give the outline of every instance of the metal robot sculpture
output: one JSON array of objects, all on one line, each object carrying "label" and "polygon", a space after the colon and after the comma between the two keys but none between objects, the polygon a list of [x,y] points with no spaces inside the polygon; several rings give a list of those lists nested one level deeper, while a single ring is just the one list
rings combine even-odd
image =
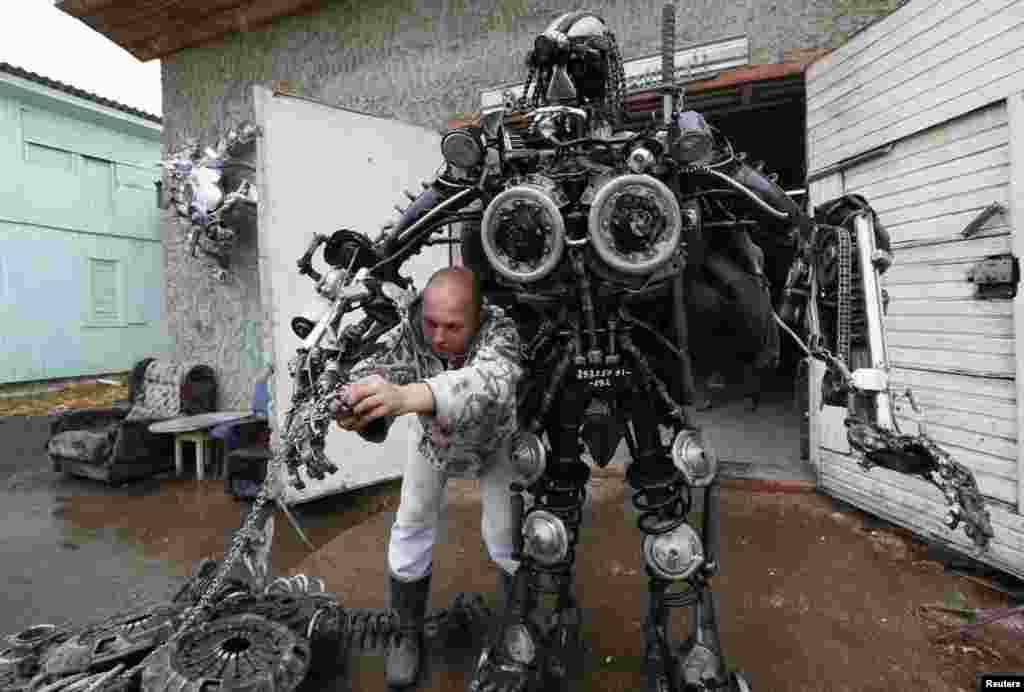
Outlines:
[{"label": "metal robot sculpture", "polygon": [[[826,395],[848,402],[849,440],[867,462],[921,477],[940,486],[951,508],[950,529],[961,523],[981,549],[993,533],[974,477],[923,435],[902,435],[892,419],[878,273],[886,258],[887,236],[864,200],[841,198],[807,215],[774,181],[746,162],[698,112],[684,109],[674,67],[674,7],[668,3],[663,14],[663,119],[635,133],[615,130],[623,105],[624,73],[615,37],[598,15],[585,11],[563,14],[535,41],[524,96],[441,138],[444,169],[411,203],[375,240],[348,229],[315,236],[297,266],[315,282],[316,302],[291,322],[300,344],[289,366],[294,388],[267,478],[284,464],[295,487],[338,470],[323,450],[329,426],[342,405],[349,369],[400,319],[409,301],[411,280],[400,275],[404,262],[430,244],[452,242],[451,227],[460,225],[463,261],[481,275],[489,299],[505,306],[520,324],[526,377],[519,396],[519,429],[510,456],[523,470],[524,482],[511,489],[510,501],[522,514],[521,564],[502,614],[468,684],[476,692],[568,687],[580,623],[572,574],[590,468],[581,457],[584,446],[597,466],[606,466],[623,437],[633,459],[626,472],[636,506],[650,599],[642,630],[646,689],[654,691],[749,690],[743,675],[725,672],[719,638],[717,597],[708,584],[720,567],[718,464],[687,409],[694,399],[690,355],[710,312],[727,313],[756,326],[725,345],[754,355],[772,347],[778,325],[833,372]],[[725,296],[748,275],[758,279],[759,250],[745,230],[755,224],[795,240],[780,320],[763,290],[746,291],[738,301]],[[688,638],[672,643],[669,612],[687,607]],[[211,592],[224,581],[246,540],[238,537],[211,583]],[[252,529],[267,502],[280,498],[265,484],[243,529]],[[312,258],[321,245],[328,271],[314,270]],[[698,528],[687,521],[698,501],[705,517]],[[807,326],[807,344],[788,324]]]},{"label": "metal robot sculpture", "polygon": [[[169,175],[170,184],[169,197],[183,225],[187,226],[187,250],[192,257],[197,257],[200,250],[214,258],[218,266],[213,275],[221,282],[227,279],[232,251],[240,233],[251,232],[255,225],[258,197],[256,188],[249,180],[251,166],[239,159],[243,151],[262,134],[257,126],[244,122],[238,129],[229,130],[218,142],[216,146],[201,150],[197,142],[192,141],[159,164]],[[238,170],[247,170],[239,176]]]}]

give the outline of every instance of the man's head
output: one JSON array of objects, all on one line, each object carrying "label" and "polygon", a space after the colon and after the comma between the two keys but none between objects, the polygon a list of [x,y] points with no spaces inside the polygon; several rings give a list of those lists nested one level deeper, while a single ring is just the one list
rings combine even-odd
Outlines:
[{"label": "man's head", "polygon": [[423,291],[422,327],[424,336],[434,352],[440,355],[462,354],[480,326],[482,298],[479,280],[472,271],[462,267],[446,267],[432,274]]}]

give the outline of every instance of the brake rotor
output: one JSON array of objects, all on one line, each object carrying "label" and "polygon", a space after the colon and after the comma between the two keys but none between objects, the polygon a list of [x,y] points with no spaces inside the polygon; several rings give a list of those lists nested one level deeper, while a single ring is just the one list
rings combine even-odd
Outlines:
[{"label": "brake rotor", "polygon": [[289,692],[297,687],[306,676],[310,660],[310,649],[306,641],[283,625],[257,615],[243,614],[206,623],[184,634],[168,646],[161,649],[142,673],[142,692],[204,692],[214,689],[224,692],[231,690],[251,692]]}]

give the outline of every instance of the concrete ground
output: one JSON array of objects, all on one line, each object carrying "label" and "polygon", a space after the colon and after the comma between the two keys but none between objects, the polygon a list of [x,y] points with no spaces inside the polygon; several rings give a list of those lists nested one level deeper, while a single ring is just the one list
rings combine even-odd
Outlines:
[{"label": "concrete ground", "polygon": [[182,582],[166,564],[149,558],[137,545],[121,540],[116,526],[81,526],[64,519],[68,507],[79,501],[99,501],[114,508],[124,499],[155,492],[159,483],[152,481],[115,490],[96,483],[67,478],[53,472],[42,448],[48,436],[49,419],[45,417],[0,417],[0,504],[4,509],[3,529],[0,533],[0,622],[0,632],[13,633],[34,624],[89,621],[165,599]]},{"label": "concrete ground", "polygon": [[[922,689],[953,692],[973,689],[976,672],[1024,670],[1019,644],[988,626],[974,642],[931,639],[963,622],[955,616],[922,611],[918,606],[935,603],[964,608],[1004,606],[1008,598],[991,589],[946,573],[911,538],[815,493],[763,494],[746,481],[723,481],[722,572],[715,585],[721,597],[723,645],[728,664],[749,674],[756,690],[869,690]],[[6,509],[0,552],[0,635],[45,622],[83,624],[170,597],[203,556],[222,557],[227,539],[239,525],[245,506],[226,496],[220,481],[165,477],[114,489],[91,481],[64,478],[52,471],[41,448],[47,437],[47,418],[0,418],[0,499]],[[639,538],[619,463],[614,463],[594,476],[577,564],[577,578],[588,649],[586,679],[578,689],[633,690],[639,680],[640,624],[645,588]],[[271,573],[320,576],[346,609],[380,609],[386,604],[384,552],[400,486],[392,483],[302,505],[296,511],[317,552],[310,554],[278,514]],[[446,534],[436,553],[432,608],[446,607],[458,591],[494,595],[494,574],[479,538],[479,498],[472,482],[453,482],[449,496]],[[766,404],[760,415],[738,420],[726,406],[701,414],[701,422],[728,465],[766,461],[760,452],[774,444],[782,451],[770,474],[791,479],[802,478],[803,467],[783,450],[793,439],[778,433],[786,411]],[[443,659],[433,657],[421,689],[462,690],[473,651]],[[337,689],[383,689],[381,657],[359,654],[352,659],[351,677],[338,681]],[[733,433],[710,424],[716,414],[734,422]]]}]

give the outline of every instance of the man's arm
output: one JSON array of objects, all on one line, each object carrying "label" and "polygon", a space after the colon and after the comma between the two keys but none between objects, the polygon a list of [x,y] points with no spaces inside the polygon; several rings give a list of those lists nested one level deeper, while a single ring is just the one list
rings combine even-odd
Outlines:
[{"label": "man's arm", "polygon": [[401,415],[408,413],[422,414],[431,415],[435,413],[435,404],[432,392],[429,386],[424,382],[418,382],[399,386],[399,388],[402,394],[403,403]]}]

